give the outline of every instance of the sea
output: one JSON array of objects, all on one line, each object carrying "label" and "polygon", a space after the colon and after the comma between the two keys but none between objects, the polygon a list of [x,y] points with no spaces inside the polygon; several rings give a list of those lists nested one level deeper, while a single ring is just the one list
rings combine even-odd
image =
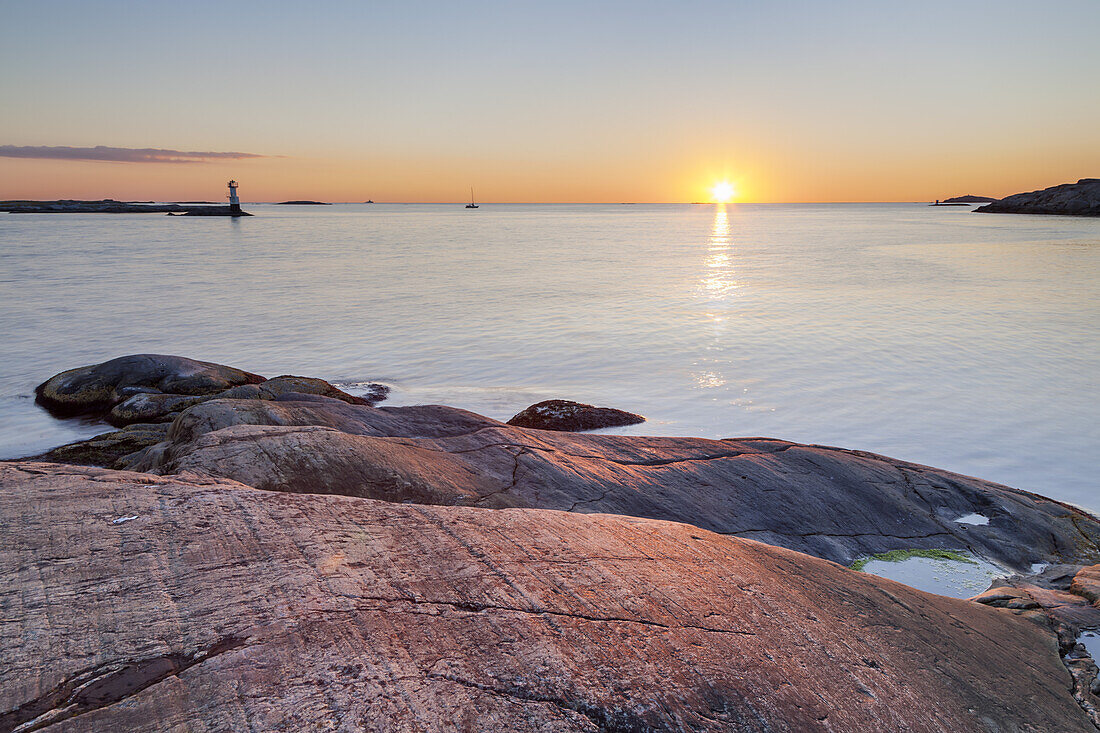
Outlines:
[{"label": "sea", "polygon": [[352,391],[373,380],[391,385],[390,405],[445,403],[504,420],[538,400],[563,398],[641,413],[648,422],[610,432],[711,437],[764,436],[865,450],[992,480],[1100,512],[1100,219],[972,213],[971,207],[930,207],[926,204],[532,205],[487,203],[472,211],[460,204],[244,205],[255,216],[239,219],[133,214],[0,214],[0,459],[25,456],[106,430],[99,422],[54,419],[34,404],[33,387],[59,371],[133,353],[168,353],[228,364],[270,376],[289,374],[323,377]]}]

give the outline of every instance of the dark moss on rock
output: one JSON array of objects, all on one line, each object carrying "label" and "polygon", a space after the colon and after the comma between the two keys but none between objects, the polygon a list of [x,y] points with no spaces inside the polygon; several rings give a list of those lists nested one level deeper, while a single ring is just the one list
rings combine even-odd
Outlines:
[{"label": "dark moss on rock", "polygon": [[126,457],[165,440],[169,426],[167,423],[147,424],[140,423],[127,426],[120,430],[101,434],[89,439],[68,444],[51,450],[38,457],[43,460],[72,464],[98,466],[110,468],[122,466]]}]

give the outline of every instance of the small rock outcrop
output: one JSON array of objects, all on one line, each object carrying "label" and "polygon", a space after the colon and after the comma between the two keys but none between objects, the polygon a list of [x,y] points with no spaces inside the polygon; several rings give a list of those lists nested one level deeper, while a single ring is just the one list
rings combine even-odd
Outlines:
[{"label": "small rock outcrop", "polygon": [[630,425],[645,422],[645,418],[640,415],[612,408],[600,407],[561,399],[543,401],[528,407],[507,421],[507,425],[545,430],[574,432]]},{"label": "small rock outcrop", "polygon": [[1094,216],[1100,216],[1100,178],[1080,179],[1076,184],[1068,183],[1041,190],[1013,195],[978,208],[976,212]]},{"label": "small rock outcrop", "polygon": [[397,504],[339,496],[279,494],[200,477],[164,477],[45,463],[0,463],[0,684],[0,730],[91,731],[238,730],[535,731],[591,733],[598,731],[1048,731],[1096,733],[1072,692],[1056,638],[1047,626],[1002,610],[922,592],[787,550],[716,534],[689,525],[616,516]]}]

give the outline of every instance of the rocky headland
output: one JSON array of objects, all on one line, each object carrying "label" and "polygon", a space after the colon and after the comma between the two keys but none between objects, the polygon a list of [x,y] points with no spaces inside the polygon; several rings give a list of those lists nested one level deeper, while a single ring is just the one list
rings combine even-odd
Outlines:
[{"label": "rocky headland", "polygon": [[[59,415],[88,414],[127,426],[30,460],[0,463],[0,570],[6,579],[0,594],[0,730],[175,729],[561,730],[566,731],[735,730],[1086,731],[1099,722],[1095,663],[1076,642],[1080,630],[1100,626],[1100,521],[1075,507],[986,481],[863,452],[762,438],[715,440],[575,433],[518,426],[446,406],[378,407],[384,389],[353,396],[320,379],[261,375],[179,357],[140,355],[64,372],[39,385],[38,401]],[[1001,565],[1009,577],[973,602],[933,595],[843,567],[871,554],[916,547],[965,553]],[[989,520],[977,525],[955,521],[973,513]]]},{"label": "rocky headland", "polygon": [[1080,179],[1077,183],[1062,184],[1038,191],[1016,194],[975,209],[976,212],[1093,216],[1100,216],[1100,178]]}]

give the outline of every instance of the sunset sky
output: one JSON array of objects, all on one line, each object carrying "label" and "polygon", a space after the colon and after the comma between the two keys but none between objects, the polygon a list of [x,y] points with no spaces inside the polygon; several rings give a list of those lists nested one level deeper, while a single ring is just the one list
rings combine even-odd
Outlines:
[{"label": "sunset sky", "polygon": [[[308,198],[336,201],[457,201],[474,185],[481,201],[706,201],[716,180],[730,180],[742,201],[921,201],[966,193],[1000,196],[1100,174],[1100,3],[1096,0],[970,4],[953,2],[477,2],[330,3],[217,2],[5,2],[0,38],[0,198],[221,199],[227,178],[238,178],[245,202]],[[98,146],[127,150],[80,151]]]}]

